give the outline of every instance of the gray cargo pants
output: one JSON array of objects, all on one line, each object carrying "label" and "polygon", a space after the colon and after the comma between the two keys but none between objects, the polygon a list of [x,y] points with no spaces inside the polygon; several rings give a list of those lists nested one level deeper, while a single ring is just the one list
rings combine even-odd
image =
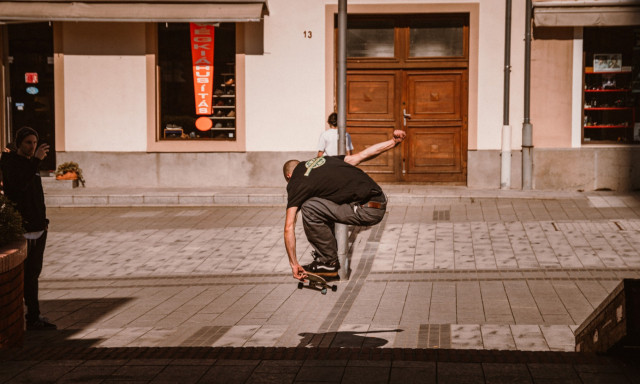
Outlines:
[{"label": "gray cargo pants", "polygon": [[334,232],[334,224],[339,223],[348,225],[369,226],[379,223],[383,218],[386,211],[386,201],[380,209],[356,203],[344,204],[337,204],[331,201],[325,199],[314,197],[302,204],[301,209],[304,230],[308,240],[316,252],[316,260],[323,263],[328,263],[338,258],[338,250],[337,243]]}]

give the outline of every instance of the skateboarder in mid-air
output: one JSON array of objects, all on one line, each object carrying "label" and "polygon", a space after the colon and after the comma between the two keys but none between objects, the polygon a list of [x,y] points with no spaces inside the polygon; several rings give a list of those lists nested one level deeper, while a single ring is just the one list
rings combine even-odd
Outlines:
[{"label": "skateboarder in mid-air", "polygon": [[[380,186],[363,171],[355,166],[365,161],[371,159],[401,143],[407,135],[401,130],[394,130],[392,139],[373,145],[358,153],[346,156],[329,156],[316,158],[303,162],[296,160],[288,160],[283,167],[284,176],[288,183],[287,188],[288,197],[284,233],[285,245],[294,278],[304,280],[307,271],[329,279],[337,277],[340,266],[337,253],[337,243],[334,233],[334,223],[340,223],[348,225],[366,226],[375,225],[383,219],[386,209],[386,198]],[[303,225],[307,238],[314,249],[312,255],[314,259],[311,263],[303,266],[299,264],[296,252],[295,228],[298,209],[302,212]]]}]

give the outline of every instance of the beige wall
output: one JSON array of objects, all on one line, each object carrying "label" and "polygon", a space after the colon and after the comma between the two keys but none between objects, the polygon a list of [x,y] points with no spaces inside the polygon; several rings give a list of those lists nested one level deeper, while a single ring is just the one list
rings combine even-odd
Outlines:
[{"label": "beige wall", "polygon": [[147,122],[146,105],[145,25],[141,23],[97,23],[69,22],[59,25],[56,57],[58,64],[62,59],[63,65],[55,69],[63,72],[61,81],[56,83],[56,87],[62,86],[63,99],[55,102],[63,104],[56,108],[64,108],[64,120],[58,122],[57,131],[64,130],[64,147],[66,151],[100,151],[133,152],[146,150],[146,126]]},{"label": "beige wall", "polygon": [[532,41],[531,62],[531,122],[533,126],[533,145],[537,148],[571,148],[572,106],[572,92],[573,44],[573,28],[534,28]]}]

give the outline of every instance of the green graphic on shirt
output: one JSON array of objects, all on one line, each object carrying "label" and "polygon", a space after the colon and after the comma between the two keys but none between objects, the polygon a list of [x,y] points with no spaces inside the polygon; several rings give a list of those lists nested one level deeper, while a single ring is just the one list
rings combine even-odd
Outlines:
[{"label": "green graphic on shirt", "polygon": [[324,157],[319,157],[310,160],[305,163],[307,170],[304,176],[308,176],[310,173],[312,169],[317,168],[325,164],[326,160]]}]

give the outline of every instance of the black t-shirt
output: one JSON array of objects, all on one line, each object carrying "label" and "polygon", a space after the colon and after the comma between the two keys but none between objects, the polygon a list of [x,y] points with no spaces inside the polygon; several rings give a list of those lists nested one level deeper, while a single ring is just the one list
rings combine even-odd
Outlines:
[{"label": "black t-shirt", "polygon": [[344,156],[325,156],[299,163],[294,170],[287,186],[288,198],[287,208],[300,207],[308,198],[319,197],[340,204],[355,202],[366,202],[372,197],[382,194],[382,189],[363,170],[344,162]]}]

